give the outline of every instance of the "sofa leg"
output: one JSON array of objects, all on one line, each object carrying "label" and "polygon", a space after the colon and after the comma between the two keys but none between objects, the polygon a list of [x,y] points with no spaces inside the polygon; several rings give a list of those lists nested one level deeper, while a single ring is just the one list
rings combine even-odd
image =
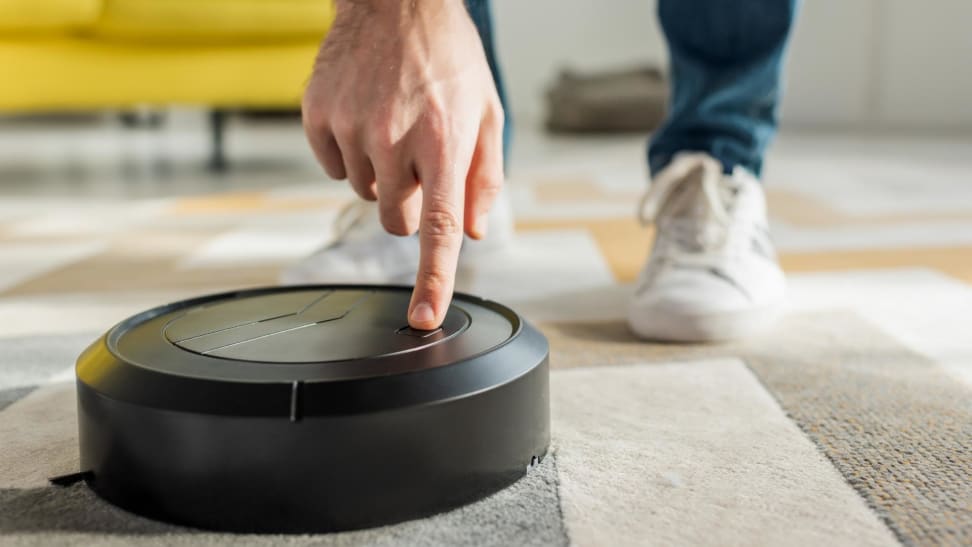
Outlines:
[{"label": "sofa leg", "polygon": [[165,118],[165,113],[159,110],[143,109],[133,109],[119,112],[118,117],[123,127],[127,129],[158,129],[163,125]]},{"label": "sofa leg", "polygon": [[214,109],[210,113],[211,152],[210,155],[209,168],[215,172],[225,172],[228,166],[225,154],[225,149],[224,138],[227,115],[225,110]]}]

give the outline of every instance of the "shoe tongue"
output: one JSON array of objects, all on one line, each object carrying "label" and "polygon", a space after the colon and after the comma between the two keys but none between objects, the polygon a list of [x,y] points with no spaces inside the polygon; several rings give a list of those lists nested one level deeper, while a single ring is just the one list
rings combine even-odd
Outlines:
[{"label": "shoe tongue", "polygon": [[684,250],[692,252],[703,252],[719,246],[725,241],[726,226],[719,220],[719,214],[713,210],[713,206],[721,207],[732,202],[740,188],[722,176],[716,185],[717,199],[722,203],[711,205],[706,194],[701,176],[689,176],[673,190],[663,209],[662,216],[669,220],[667,228],[670,232],[674,241]]},{"label": "shoe tongue", "polygon": [[[690,218],[702,220],[707,220],[714,215],[704,191],[702,177],[697,175],[690,175],[675,188],[664,207],[665,215],[674,218]],[[717,192],[722,203],[730,203],[738,190],[732,185],[725,183],[724,177],[717,185]]]}]

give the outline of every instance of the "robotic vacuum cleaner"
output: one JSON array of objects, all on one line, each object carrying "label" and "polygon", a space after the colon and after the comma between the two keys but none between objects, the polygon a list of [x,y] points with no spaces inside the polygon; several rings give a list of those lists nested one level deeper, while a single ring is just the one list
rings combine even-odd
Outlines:
[{"label": "robotic vacuum cleaner", "polygon": [[457,293],[440,329],[419,332],[405,325],[411,288],[379,286],[301,286],[259,289],[208,296],[165,305],[131,317],[110,330],[78,357],[77,374],[81,471],[90,488],[107,500],[134,513],[200,528],[247,532],[317,532],[369,527],[430,515],[482,498],[516,481],[544,456],[549,443],[548,344],[544,337],[513,311],[497,303]]}]

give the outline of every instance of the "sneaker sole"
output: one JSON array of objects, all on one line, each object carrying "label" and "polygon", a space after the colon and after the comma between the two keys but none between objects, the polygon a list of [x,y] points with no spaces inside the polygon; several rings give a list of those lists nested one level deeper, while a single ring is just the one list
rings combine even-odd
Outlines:
[{"label": "sneaker sole", "polygon": [[689,343],[701,343],[724,342],[747,337],[766,330],[778,321],[782,313],[782,302],[750,310],[716,314],[688,315],[673,312],[658,311],[647,313],[642,309],[628,314],[628,322],[630,329],[640,338],[650,341]]}]

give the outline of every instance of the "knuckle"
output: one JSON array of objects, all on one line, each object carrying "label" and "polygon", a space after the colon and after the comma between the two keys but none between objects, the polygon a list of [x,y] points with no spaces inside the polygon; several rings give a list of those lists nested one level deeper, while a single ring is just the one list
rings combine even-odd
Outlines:
[{"label": "knuckle", "polygon": [[442,118],[449,112],[448,104],[445,98],[436,93],[433,93],[426,96],[425,103],[425,109],[426,115],[435,116]]},{"label": "knuckle", "polygon": [[484,124],[489,128],[496,131],[497,133],[501,134],[505,124],[505,114],[503,108],[498,101],[489,107],[488,106],[484,119]]},{"label": "knuckle", "polygon": [[457,215],[452,211],[444,207],[439,207],[431,210],[425,215],[423,227],[422,228],[426,235],[439,239],[452,239],[461,233],[462,228]]},{"label": "knuckle", "polygon": [[305,99],[302,105],[302,119],[305,129],[317,132],[324,130],[327,126],[327,122],[325,113],[322,107],[313,102]]},{"label": "knuckle", "polygon": [[387,122],[379,122],[373,125],[369,132],[371,145],[376,153],[387,157],[394,154],[399,142],[399,139],[393,127]]},{"label": "knuckle", "polygon": [[448,287],[451,281],[449,273],[442,269],[434,267],[430,267],[421,269],[419,274],[419,278],[422,284],[425,289],[434,292],[438,292]]},{"label": "knuckle", "polygon": [[424,117],[425,124],[428,132],[434,138],[444,138],[450,133],[450,122],[448,113],[444,107],[436,101],[431,101],[427,108]]},{"label": "knuckle", "polygon": [[489,176],[481,178],[478,187],[479,192],[488,196],[494,196],[500,193],[504,185],[502,177],[496,176]]},{"label": "knuckle", "polygon": [[357,132],[357,125],[355,121],[351,116],[345,115],[336,115],[331,118],[330,124],[331,130],[337,139],[347,141],[353,139]]}]

